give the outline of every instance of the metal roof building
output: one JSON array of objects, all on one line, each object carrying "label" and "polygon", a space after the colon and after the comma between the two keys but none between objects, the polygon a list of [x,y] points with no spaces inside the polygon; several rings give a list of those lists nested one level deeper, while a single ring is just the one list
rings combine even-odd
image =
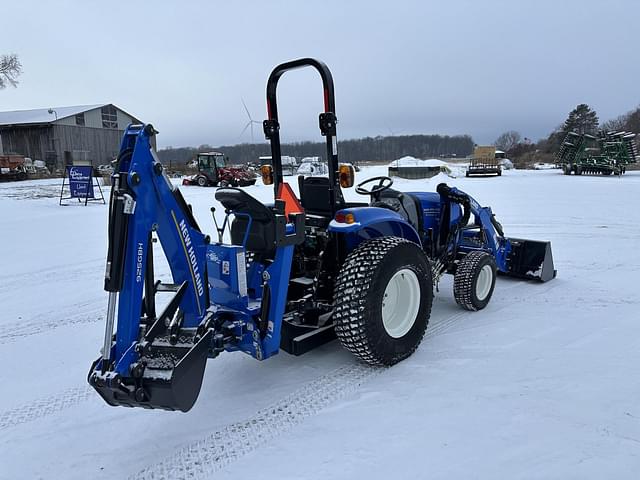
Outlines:
[{"label": "metal roof building", "polygon": [[33,160],[44,160],[50,169],[61,169],[64,165],[77,164],[90,164],[97,165],[107,163],[117,155],[124,130],[129,123],[141,123],[138,119],[112,104],[96,104],[27,110],[0,112],[0,154],[16,153],[29,157]]}]

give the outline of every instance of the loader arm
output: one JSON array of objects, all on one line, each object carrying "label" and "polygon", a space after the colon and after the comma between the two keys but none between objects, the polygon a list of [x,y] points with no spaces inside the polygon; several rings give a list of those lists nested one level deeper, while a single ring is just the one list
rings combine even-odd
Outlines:
[{"label": "loader arm", "polygon": [[[481,250],[490,253],[495,259],[498,271],[503,274],[521,278],[539,280],[544,282],[556,277],[550,242],[505,237],[502,226],[497,220],[490,207],[483,207],[469,195],[455,187],[450,187],[443,183],[438,185],[437,190],[443,200],[461,205],[463,212],[462,217],[455,219],[450,227],[450,235],[445,247],[446,253],[456,257],[460,254],[464,255],[475,250]],[[472,225],[466,225],[472,214],[475,220]]]}]

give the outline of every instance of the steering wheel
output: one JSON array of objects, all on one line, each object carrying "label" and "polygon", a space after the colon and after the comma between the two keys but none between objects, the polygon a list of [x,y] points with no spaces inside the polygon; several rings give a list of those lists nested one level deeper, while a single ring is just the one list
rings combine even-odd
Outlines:
[{"label": "steering wheel", "polygon": [[[370,195],[377,199],[381,192],[390,188],[393,184],[393,179],[387,176],[376,176],[378,177],[373,177],[366,180],[357,185],[355,189],[355,192],[362,195]],[[364,185],[375,182],[378,181],[378,184],[373,186],[370,190],[364,189]]]}]

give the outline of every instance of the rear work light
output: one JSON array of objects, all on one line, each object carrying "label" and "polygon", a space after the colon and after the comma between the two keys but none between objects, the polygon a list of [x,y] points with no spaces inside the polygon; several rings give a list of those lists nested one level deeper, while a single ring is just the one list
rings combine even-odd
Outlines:
[{"label": "rear work light", "polygon": [[269,185],[273,184],[273,169],[271,165],[262,165],[260,169],[261,174],[264,186],[265,185]]},{"label": "rear work light", "polygon": [[356,221],[353,213],[337,213],[335,217],[335,221],[339,223],[353,224]]}]

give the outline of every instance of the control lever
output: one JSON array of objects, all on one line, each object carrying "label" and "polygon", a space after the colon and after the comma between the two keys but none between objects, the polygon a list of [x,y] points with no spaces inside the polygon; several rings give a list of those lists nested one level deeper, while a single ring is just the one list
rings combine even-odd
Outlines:
[{"label": "control lever", "polygon": [[210,210],[211,211],[215,227],[218,233],[218,243],[223,243],[223,235],[226,228],[227,223],[230,212],[231,211],[225,210],[225,218],[221,228],[218,224],[217,220],[215,216],[215,207],[211,207]]}]

